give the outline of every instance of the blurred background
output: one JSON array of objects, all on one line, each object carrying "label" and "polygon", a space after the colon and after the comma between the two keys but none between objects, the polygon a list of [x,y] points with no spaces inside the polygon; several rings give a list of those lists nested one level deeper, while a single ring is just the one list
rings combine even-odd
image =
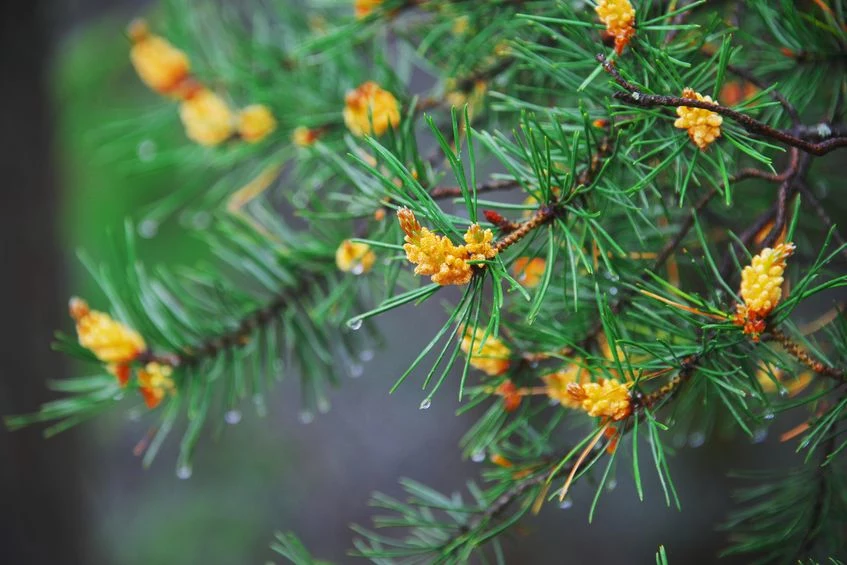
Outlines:
[{"label": "blurred background", "polygon": [[[192,477],[181,481],[174,472],[175,445],[162,451],[151,469],[144,471],[132,448],[148,431],[132,412],[117,412],[45,441],[36,428],[13,433],[0,428],[0,562],[17,564],[220,565],[279,562],[267,547],[275,530],[294,530],[319,558],[349,563],[350,523],[369,523],[368,497],[374,489],[400,496],[396,478],[410,477],[443,491],[463,490],[467,480],[478,480],[478,464],[462,460],[456,443],[475,415],[456,417],[453,397],[444,393],[427,412],[418,410],[421,395],[410,385],[389,398],[388,385],[441,324],[439,312],[405,312],[381,321],[386,336],[408,335],[366,362],[362,376],[332,393],[332,410],[313,419],[301,415],[296,380],[290,379],[274,393],[269,417],[262,419],[246,408],[243,419],[200,444]],[[110,144],[121,136],[121,118],[140,112],[151,95],[134,77],[128,63],[124,24],[150,6],[139,0],[36,0],[3,3],[3,185],[1,215],[4,306],[0,332],[0,414],[31,411],[50,398],[43,382],[74,373],[73,363],[48,348],[55,329],[73,330],[66,313],[67,297],[76,293],[103,307],[107,303],[74,256],[78,247],[96,257],[110,253],[110,234],[121,230],[124,218],[180,186],[180,171],[166,161],[140,175],[128,160],[151,158],[148,145],[132,157],[110,151]],[[640,504],[623,461],[615,490],[602,500],[593,526],[587,525],[587,507],[594,493],[590,484],[578,484],[571,508],[549,506],[506,539],[509,563],[653,563],[658,544],[666,545],[671,563],[713,563],[726,535],[714,530],[730,503],[729,469],[784,465],[791,448],[769,440],[762,430],[755,441],[715,439],[705,446],[697,435],[672,438],[679,452],[670,464],[682,500],[683,512],[667,508],[657,484],[648,478],[646,502]],[[193,262],[196,251],[188,238],[171,238],[165,229],[142,244],[141,254],[149,263]],[[415,331],[409,335],[409,316],[415,316]],[[174,113],[174,135],[181,135]]]}]

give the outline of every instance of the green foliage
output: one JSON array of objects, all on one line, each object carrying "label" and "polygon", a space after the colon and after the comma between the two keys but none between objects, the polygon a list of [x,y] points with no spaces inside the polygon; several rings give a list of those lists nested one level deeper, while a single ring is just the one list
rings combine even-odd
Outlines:
[{"label": "green foliage", "polygon": [[[354,554],[381,563],[504,562],[500,534],[548,499],[567,505],[571,481],[591,481],[596,489],[587,516],[594,519],[602,493],[626,460],[640,499],[645,468],[656,474],[667,506],[684,506],[670,472],[673,433],[704,441],[737,431],[757,440],[778,413],[802,414],[808,425],[798,433],[802,468],[777,482],[763,481],[739,496],[746,507],[728,522],[733,552],[764,561],[837,555],[845,493],[837,469],[847,442],[839,436],[847,416],[847,320],[836,306],[811,330],[799,325],[846,284],[847,245],[829,215],[825,173],[812,158],[847,146],[843,125],[847,31],[842,3],[776,3],[636,2],[636,36],[620,54],[604,45],[595,11],[583,3],[545,0],[476,2],[387,0],[362,20],[353,19],[349,2],[272,2],[239,4],[170,0],[156,29],[189,54],[196,79],[219,92],[235,107],[265,103],[277,118],[278,128],[257,145],[233,140],[213,149],[178,143],[163,158],[198,177],[134,219],[141,226],[160,226],[187,212],[195,220],[183,229],[199,237],[212,259],[189,265],[149,268],[136,258],[133,221],[111,264],[84,261],[108,298],[114,316],[142,333],[150,348],[143,357],[173,365],[177,392],[150,415],[160,423],[144,459],[148,464],[177,422],[188,420],[177,468],[190,469],[192,451],[208,424],[237,412],[249,396],[260,412],[273,378],[292,371],[301,379],[306,418],[328,407],[323,390],[336,382],[359,348],[379,337],[355,332],[364,322],[398,308],[446,307],[446,322],[386,388],[420,384],[424,410],[437,394],[456,392],[465,410],[487,407],[460,443],[464,456],[495,463],[483,472],[484,486],[468,483],[469,497],[442,494],[404,479],[405,500],[374,495],[374,530],[357,527]],[[475,222],[495,233],[496,256],[472,262],[474,278],[457,293],[412,274],[403,245],[416,245],[392,216],[406,208],[446,246],[456,246]],[[789,284],[780,301],[762,315],[761,340],[736,315],[740,272],[763,247],[773,247],[783,233],[798,247],[783,276]],[[30,416],[7,418],[11,427],[49,420],[48,434],[61,431],[132,396],[105,374],[54,384],[66,396]],[[399,100],[401,120],[379,137],[352,137],[341,118],[346,91],[373,80]],[[701,151],[675,123],[680,107],[698,107],[722,115],[721,136]],[[123,126],[133,147],[159,126],[178,128],[174,102],[164,101]],[[340,272],[335,253],[344,240],[367,244],[377,257],[372,270]],[[296,564],[316,562],[295,535],[279,534],[273,549]],[[612,410],[585,392],[611,382],[627,386],[625,409]],[[508,364],[479,376],[492,342],[508,349]],[[307,147],[288,142],[296,127],[310,128],[318,140]],[[58,349],[97,362],[71,338],[60,339]],[[688,87],[717,100],[717,106],[679,98]],[[535,281],[515,266],[535,259],[545,265]],[[662,546],[655,561],[668,563]]]}]

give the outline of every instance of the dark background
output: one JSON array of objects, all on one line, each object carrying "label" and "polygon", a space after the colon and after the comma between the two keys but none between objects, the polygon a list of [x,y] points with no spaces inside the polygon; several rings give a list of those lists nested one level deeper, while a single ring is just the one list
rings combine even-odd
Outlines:
[{"label": "dark background", "polygon": [[[264,563],[274,557],[267,548],[274,530],[295,530],[318,556],[342,562],[352,534],[348,523],[368,521],[367,497],[375,489],[398,495],[397,478],[405,475],[445,491],[462,490],[467,479],[477,479],[477,465],[461,461],[456,444],[471,417],[454,418],[455,403],[445,395],[424,412],[417,409],[421,396],[411,386],[388,398],[387,390],[398,370],[441,325],[437,313],[412,312],[382,321],[387,336],[408,332],[410,318],[416,331],[366,365],[363,377],[332,393],[333,409],[307,426],[302,422],[295,382],[286,383],[273,397],[270,417],[260,420],[247,409],[240,425],[228,427],[219,439],[201,443],[191,480],[176,479],[173,446],[163,451],[151,470],[145,472],[130,450],[146,429],[129,414],[119,413],[45,441],[35,428],[12,433],[0,428],[0,562],[19,564],[206,564]],[[88,150],[103,143],[93,130],[109,111],[130,111],[133,99],[120,88],[139,89],[131,80],[122,39],[123,25],[144,2],[110,1],[47,2],[5,2],[2,9],[3,76],[2,109],[3,204],[0,210],[3,273],[0,325],[0,414],[30,411],[50,398],[44,380],[71,375],[73,366],[48,348],[54,329],[73,329],[66,313],[67,296],[85,291],[96,297],[90,278],[81,272],[72,252],[78,245],[97,253],[103,247],[104,229],[119,224],[123,215],[157,196],[147,188],[167,189],[167,178],[123,176]],[[666,508],[657,484],[648,482],[646,503],[639,503],[624,463],[618,477],[619,487],[603,500],[593,526],[587,526],[587,508],[593,493],[588,485],[578,485],[571,510],[547,509],[507,539],[509,563],[653,563],[657,545],[665,543],[672,563],[712,563],[725,538],[713,529],[730,504],[727,469],[766,465],[790,453],[786,446],[715,441],[699,449],[686,448],[670,464],[683,502],[683,512]],[[148,255],[159,260],[184,260],[186,248],[163,254],[161,237],[148,245]],[[698,444],[697,438],[680,437],[673,440],[679,446]]]}]

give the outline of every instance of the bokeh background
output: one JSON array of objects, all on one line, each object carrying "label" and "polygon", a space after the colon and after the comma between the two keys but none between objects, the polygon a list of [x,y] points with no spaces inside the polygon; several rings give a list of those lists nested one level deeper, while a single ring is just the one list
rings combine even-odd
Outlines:
[{"label": "bokeh background", "polygon": [[[462,460],[456,443],[475,415],[455,416],[456,402],[447,394],[439,396],[428,411],[417,410],[421,397],[411,385],[389,397],[387,390],[400,370],[441,325],[440,312],[407,311],[380,321],[386,336],[398,336],[363,366],[363,374],[331,394],[332,409],[308,423],[301,413],[295,379],[290,379],[272,395],[269,417],[259,418],[246,406],[242,421],[201,442],[191,479],[181,480],[174,474],[174,445],[162,452],[152,468],[145,471],[131,450],[147,429],[131,411],[120,411],[45,441],[37,428],[12,433],[0,428],[0,562],[14,564],[221,565],[278,562],[268,547],[275,530],[294,530],[318,557],[344,563],[352,534],[349,523],[368,523],[367,498],[375,489],[399,496],[396,478],[411,477],[443,491],[463,490],[467,480],[478,480],[478,464]],[[98,305],[106,302],[74,256],[78,247],[97,257],[110,253],[111,235],[122,230],[123,219],[179,187],[182,172],[168,161],[139,174],[132,160],[151,158],[149,145],[134,156],[118,151],[122,119],[143,111],[151,96],[134,77],[127,61],[126,21],[150,7],[140,0],[31,1],[2,3],[3,58],[2,203],[0,207],[2,311],[0,318],[0,414],[29,411],[50,398],[43,382],[74,373],[72,362],[48,349],[53,330],[73,328],[66,314],[67,296],[78,293]],[[670,464],[682,498],[683,512],[666,507],[657,484],[648,482],[646,503],[638,502],[626,464],[621,464],[616,489],[603,499],[593,526],[587,524],[587,507],[594,492],[589,484],[577,486],[570,509],[549,506],[506,539],[508,563],[653,563],[657,545],[665,544],[672,563],[713,563],[726,535],[714,529],[730,505],[729,469],[785,465],[793,458],[789,448],[758,434],[756,442],[716,438],[705,445],[697,435],[671,438],[679,451]],[[142,243],[141,254],[150,263],[194,262],[197,250],[189,239],[172,237],[175,232],[165,229]],[[174,136],[181,135],[174,115]]]}]

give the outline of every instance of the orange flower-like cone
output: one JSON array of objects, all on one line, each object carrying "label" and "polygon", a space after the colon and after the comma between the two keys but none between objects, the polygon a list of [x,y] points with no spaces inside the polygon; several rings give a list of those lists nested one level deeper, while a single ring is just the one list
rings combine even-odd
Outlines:
[{"label": "orange flower-like cone", "polygon": [[493,258],[497,253],[496,249],[492,246],[493,240],[493,232],[489,229],[484,229],[476,223],[469,226],[464,236],[466,244],[464,247],[468,256],[468,260],[475,261],[482,261]]},{"label": "orange flower-like cone", "polygon": [[522,397],[517,387],[512,381],[508,379],[496,388],[495,394],[503,398],[503,408],[508,413],[513,412],[518,409],[522,401]]},{"label": "orange flower-like cone", "polygon": [[574,398],[568,391],[568,386],[573,383],[580,384],[588,382],[590,375],[589,371],[575,362],[565,369],[548,374],[541,377],[545,384],[546,395],[551,399],[559,402],[562,406],[574,409],[581,409],[581,403]]},{"label": "orange flower-like cone", "polygon": [[787,258],[791,256],[795,249],[794,243],[781,243],[773,248],[765,248],[758,255],[754,256],[750,264],[743,269],[740,293],[743,303],[737,305],[736,310],[735,323],[744,327],[744,332],[752,336],[754,341],[758,341],[760,335],[765,329],[765,319],[778,304],[782,296],[783,277]]},{"label": "orange flower-like cone", "polygon": [[361,19],[366,17],[372,13],[378,6],[382,4],[384,0],[354,0],[354,12],[357,19]]},{"label": "orange flower-like cone", "polygon": [[597,382],[591,382],[583,384],[571,383],[567,386],[567,393],[589,416],[606,418],[616,422],[628,417],[632,412],[632,402],[628,387],[624,384],[614,379],[602,379]]},{"label": "orange flower-like cone", "polygon": [[[678,107],[677,112],[679,117],[673,125],[677,128],[687,130],[690,138],[700,149],[704,150],[721,135],[722,116],[712,111],[700,108]],[[687,87],[683,92],[682,98],[707,102],[714,102],[711,97],[702,95]]]},{"label": "orange flower-like cone", "polygon": [[614,38],[616,54],[621,54],[623,50],[631,40],[635,33],[635,11],[629,0],[599,0],[595,9],[599,18],[606,26],[606,31],[610,37]]},{"label": "orange flower-like cone", "polygon": [[190,64],[187,55],[182,51],[176,48],[166,40],[150,33],[146,23],[142,20],[135,20],[129,27],[128,32],[133,43],[130,53],[131,62],[141,80],[153,90],[161,94],[181,98],[185,93],[190,71]]},{"label": "orange flower-like cone", "polygon": [[241,110],[238,115],[238,131],[243,140],[249,143],[257,143],[263,140],[275,130],[277,126],[277,121],[268,107],[260,104],[253,104]]},{"label": "orange flower-like cone", "polygon": [[138,370],[138,378],[139,388],[142,395],[148,408],[152,409],[156,407],[168,393],[172,394],[176,391],[174,382],[171,377],[173,371],[171,367],[160,363],[153,362],[147,364],[144,368]]},{"label": "orange flower-like cone", "polygon": [[433,282],[442,285],[463,285],[469,283],[473,274],[472,268],[465,260],[467,255],[463,246],[456,246],[449,238],[437,235],[420,225],[412,212],[405,208],[398,211],[398,217],[401,227],[406,234],[404,248],[408,260],[415,265],[415,274],[420,275],[431,276]]},{"label": "orange flower-like cone", "polygon": [[475,332],[468,330],[461,337],[461,349],[465,354],[470,356],[470,364],[490,376],[497,376],[506,372],[510,365],[510,349],[499,339],[491,335],[483,340],[485,333],[483,329],[477,328]]},{"label": "orange flower-like cone", "polygon": [[134,330],[119,322],[102,312],[90,310],[87,303],[83,300],[75,297],[71,299],[69,306],[70,315],[76,321],[76,328],[80,345],[88,349],[100,360],[109,364],[115,364],[116,376],[120,379],[117,365],[129,363],[135,359],[146,350],[146,345],[142,337]]},{"label": "orange flower-like cone", "polygon": [[197,143],[204,146],[215,146],[230,138],[234,130],[235,118],[232,112],[224,100],[208,89],[201,89],[190,96],[180,104],[180,117],[184,125],[187,137]]},{"label": "orange flower-like cone", "polygon": [[376,256],[368,244],[357,242],[353,242],[345,239],[337,249],[335,258],[338,269],[344,272],[351,272],[358,275],[369,272],[373,266],[376,260]]},{"label": "orange flower-like cone", "polygon": [[345,98],[345,107],[343,111],[343,117],[346,125],[352,134],[359,137],[372,134],[378,136],[384,134],[390,126],[398,126],[400,122],[399,103],[393,95],[373,81],[368,81],[348,93]]},{"label": "orange flower-like cone", "polygon": [[308,128],[304,126],[299,126],[292,131],[291,139],[294,144],[299,147],[311,147],[319,138],[319,131],[317,130]]},{"label": "orange flower-like cone", "polygon": [[490,230],[481,228],[478,224],[472,224],[464,234],[465,245],[457,246],[449,238],[435,234],[428,229],[421,226],[411,211],[404,208],[397,211],[398,219],[405,234],[405,243],[403,247],[410,262],[416,265],[415,274],[431,276],[433,281],[441,285],[463,285],[469,283],[473,275],[473,269],[469,261],[481,261],[495,257],[498,252],[493,245],[493,234]]},{"label": "orange flower-like cone", "polygon": [[514,275],[518,281],[528,288],[535,288],[540,282],[546,268],[546,261],[542,258],[519,257],[513,264],[512,269]]}]

